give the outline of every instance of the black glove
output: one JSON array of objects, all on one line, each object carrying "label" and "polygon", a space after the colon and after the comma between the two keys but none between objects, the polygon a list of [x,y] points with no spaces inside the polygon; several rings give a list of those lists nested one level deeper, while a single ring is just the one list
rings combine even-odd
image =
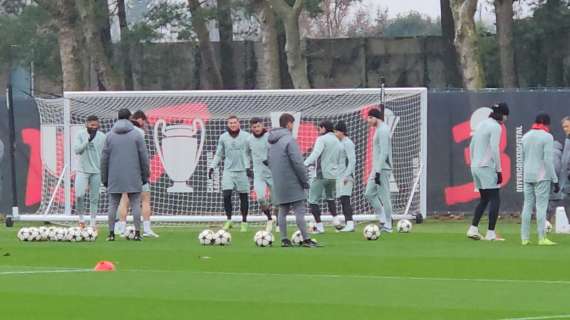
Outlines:
[{"label": "black glove", "polygon": [[108,188],[108,181],[102,181],[103,186],[106,188]]},{"label": "black glove", "polygon": [[502,184],[503,180],[502,174],[501,172],[497,172],[497,184],[500,185]]},{"label": "black glove", "polygon": [[553,188],[554,193],[558,193],[560,190],[560,188],[559,183],[554,183],[554,190]]},{"label": "black glove", "polygon": [[249,169],[246,169],[246,174],[248,178],[252,178],[253,180],[254,175],[253,170],[251,168],[247,168]]},{"label": "black glove", "polygon": [[302,185],[303,189],[308,190],[306,189],[310,189],[310,185],[309,184],[305,182],[306,183],[302,183]]},{"label": "black glove", "polygon": [[208,179],[212,179],[213,177],[214,169],[212,168],[210,168],[208,172]]},{"label": "black glove", "polygon": [[381,184],[380,173],[376,173],[375,176],[374,180],[376,184],[380,186]]},{"label": "black glove", "polygon": [[268,160],[265,160],[261,162],[266,166],[269,166],[269,164]]},{"label": "black glove", "polygon": [[91,142],[95,137],[97,132],[97,129],[88,129],[89,136],[89,140],[87,141]]}]

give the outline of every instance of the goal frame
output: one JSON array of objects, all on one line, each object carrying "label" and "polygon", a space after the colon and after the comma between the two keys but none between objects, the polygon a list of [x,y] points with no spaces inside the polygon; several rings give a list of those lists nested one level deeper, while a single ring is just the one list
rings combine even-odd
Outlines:
[{"label": "goal frame", "polygon": [[[78,216],[72,214],[72,180],[71,164],[72,154],[71,119],[71,100],[76,97],[103,96],[129,97],[143,94],[148,95],[172,96],[183,95],[206,96],[216,95],[220,96],[227,95],[249,95],[253,93],[277,94],[322,93],[337,93],[341,94],[356,90],[367,93],[379,93],[379,88],[354,89],[346,88],[344,89],[291,89],[269,90],[204,90],[172,91],[66,91],[63,95],[63,123],[64,127],[63,134],[64,159],[62,176],[63,180],[64,206],[63,214],[50,214],[46,212],[35,214],[21,214],[16,218],[20,221],[42,221],[63,222],[78,221]],[[420,172],[417,178],[420,189],[420,214],[425,218],[427,214],[427,158],[428,147],[427,140],[428,128],[427,124],[428,106],[428,89],[424,87],[411,87],[409,88],[386,88],[386,92],[415,93],[420,93],[421,136],[420,147]],[[153,222],[192,222],[196,223],[221,222],[226,220],[225,215],[165,215],[157,214],[150,217]],[[376,220],[377,216],[373,214],[354,214],[354,221],[365,221]],[[266,221],[266,217],[261,215],[250,215],[247,220],[253,222],[261,222]],[[393,219],[412,219],[416,216],[408,212],[403,214],[394,214]],[[326,222],[332,221],[332,215],[323,215],[322,220]],[[101,222],[107,221],[106,216],[98,215],[96,221]],[[235,215],[231,218],[236,221],[241,221],[241,215]],[[288,221],[294,221],[294,216],[287,216]],[[410,197],[415,193],[415,185]],[[307,216],[309,221],[313,216]]]}]

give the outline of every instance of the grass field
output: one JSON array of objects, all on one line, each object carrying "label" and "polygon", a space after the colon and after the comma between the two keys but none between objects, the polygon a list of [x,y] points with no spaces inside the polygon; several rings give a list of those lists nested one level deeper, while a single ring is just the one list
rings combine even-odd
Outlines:
[{"label": "grass field", "polygon": [[[232,232],[233,244],[229,247],[201,247],[197,240],[198,229],[174,227],[157,229],[162,237],[138,243],[121,240],[108,244],[102,237],[95,243],[21,243],[16,238],[17,227],[12,229],[0,228],[0,319],[194,319],[452,319],[570,319],[570,236],[552,235],[552,239],[560,243],[557,247],[520,246],[517,223],[501,224],[502,235],[509,240],[503,243],[475,242],[463,237],[467,222],[427,223],[415,225],[412,233],[384,235],[379,241],[364,241],[360,232],[349,234],[329,233],[315,237],[326,247],[313,249],[299,248],[256,248],[252,240],[254,231],[247,233]],[[116,263],[118,271],[111,273],[97,273],[89,271],[100,260],[110,260]]]}]

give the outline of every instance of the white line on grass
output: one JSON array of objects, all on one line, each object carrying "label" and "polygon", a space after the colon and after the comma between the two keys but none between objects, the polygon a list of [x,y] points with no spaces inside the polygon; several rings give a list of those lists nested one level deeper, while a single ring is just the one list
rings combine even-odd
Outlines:
[{"label": "white line on grass", "polygon": [[510,318],[500,319],[503,320],[538,320],[557,319],[568,319],[570,318],[570,314],[565,314],[567,315],[562,315],[542,316],[531,317],[517,318]]},{"label": "white line on grass", "polygon": [[449,278],[439,277],[389,276],[375,275],[325,274],[274,273],[228,272],[193,271],[175,270],[158,270],[128,269],[123,271],[138,272],[186,272],[196,274],[213,275],[242,276],[261,277],[265,276],[274,277],[308,277],[313,278],[317,277],[324,278],[340,278],[344,279],[348,278],[359,279],[388,280],[406,280],[429,281],[448,281],[469,282],[492,283],[517,283],[540,284],[550,284],[570,285],[570,281],[560,280],[536,280],[514,279],[496,279],[474,278]]},{"label": "white line on grass", "polygon": [[55,269],[50,270],[38,270],[16,271],[0,271],[0,276],[11,275],[27,275],[40,274],[61,273],[74,273],[89,272],[93,272],[93,270],[91,269]]}]

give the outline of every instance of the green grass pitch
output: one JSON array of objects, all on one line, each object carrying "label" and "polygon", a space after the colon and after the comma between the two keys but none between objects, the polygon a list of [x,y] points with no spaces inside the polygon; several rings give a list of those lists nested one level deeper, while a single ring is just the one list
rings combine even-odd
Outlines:
[{"label": "green grass pitch", "polygon": [[[171,227],[158,229],[162,238],[146,240],[140,243],[119,239],[113,243],[107,243],[102,236],[94,243],[19,242],[16,238],[17,228],[0,228],[0,319],[98,319],[209,319],[316,319],[320,320],[337,319],[570,319],[570,236],[552,234],[551,239],[560,243],[557,247],[520,246],[519,224],[501,222],[500,232],[508,240],[503,243],[477,242],[464,238],[467,222],[429,222],[415,226],[412,233],[384,235],[377,241],[364,241],[361,232],[363,224],[355,234],[340,234],[330,231],[316,237],[324,247],[312,249],[300,248],[256,248],[252,240],[255,229],[243,234],[234,229],[232,246],[226,247],[201,247],[196,239],[200,228]],[[110,260],[116,262],[117,272],[98,273],[86,271],[100,260]],[[86,272],[66,272],[70,268],[81,269]]]}]

